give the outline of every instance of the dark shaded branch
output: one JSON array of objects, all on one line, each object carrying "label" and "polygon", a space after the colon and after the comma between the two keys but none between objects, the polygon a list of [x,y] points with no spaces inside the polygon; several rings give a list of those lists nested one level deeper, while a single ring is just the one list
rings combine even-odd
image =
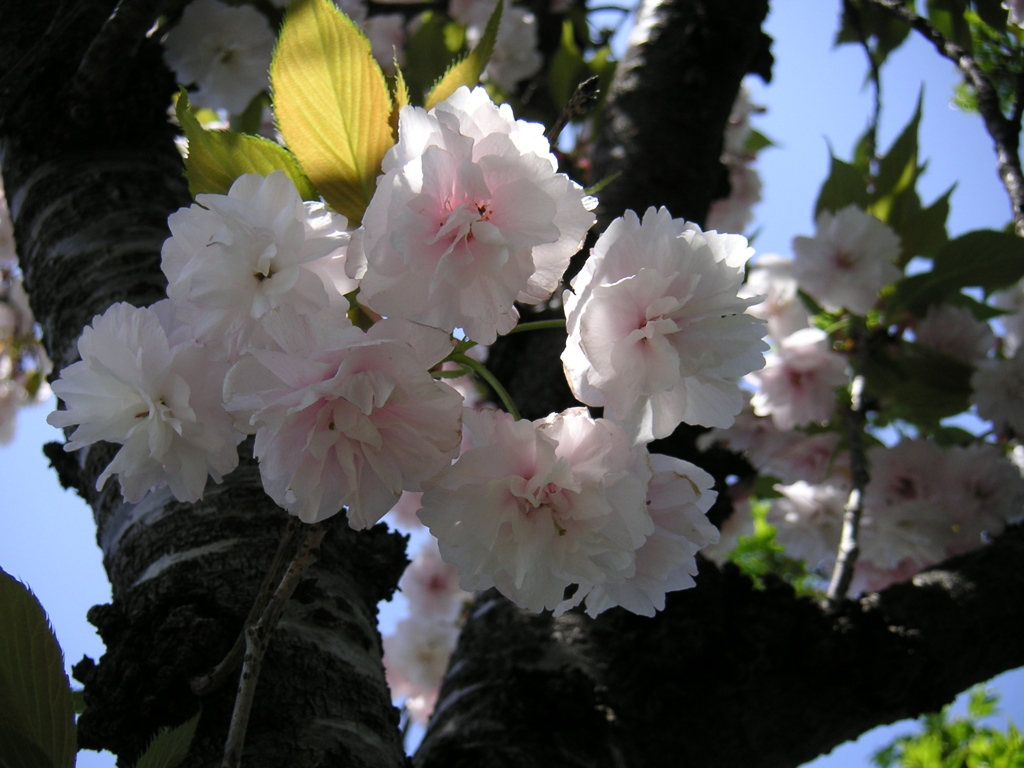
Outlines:
[{"label": "dark shaded branch", "polygon": [[622,173],[600,195],[599,230],[628,208],[641,214],[649,206],[665,206],[676,216],[703,224],[711,200],[728,196],[728,173],[720,161],[724,129],[743,76],[751,72],[770,79],[769,39],[760,28],[768,9],[767,0],[646,0],[640,4],[629,48],[618,66],[606,108],[595,163],[595,179]]},{"label": "dark shaded branch", "polygon": [[[415,763],[420,768],[466,765],[546,766],[578,763],[557,761],[572,743],[591,761],[580,765],[673,768],[680,765],[775,768],[799,765],[874,727],[939,709],[968,686],[1024,664],[1024,528],[1018,526],[984,549],[957,558],[879,594],[844,604],[834,616],[812,600],[796,598],[788,586],[777,582],[760,591],[730,565],[722,572],[703,562],[697,588],[669,595],[668,609],[651,620],[614,608],[595,621],[578,614],[557,619],[526,615],[490,592],[477,602],[471,627],[457,649],[435,716]],[[502,759],[512,744],[514,758]],[[485,713],[473,721],[470,711]]]},{"label": "dark shaded branch", "polygon": [[1024,237],[1024,176],[1022,172],[1019,154],[1020,123],[1006,117],[1002,113],[997,90],[970,54],[962,48],[946,38],[926,19],[918,15],[897,0],[864,0],[896,17],[918,32],[933,45],[940,54],[954,63],[977,94],[978,109],[987,130],[995,145],[998,173],[1009,195],[1016,233]]}]

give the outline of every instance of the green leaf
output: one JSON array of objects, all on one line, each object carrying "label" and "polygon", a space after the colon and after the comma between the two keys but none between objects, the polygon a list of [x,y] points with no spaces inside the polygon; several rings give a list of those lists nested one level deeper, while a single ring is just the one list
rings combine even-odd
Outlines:
[{"label": "green leaf", "polygon": [[201,127],[190,106],[183,88],[176,103],[176,114],[188,140],[188,156],[185,161],[186,174],[192,196],[202,193],[226,194],[235,180],[246,173],[255,173],[266,176],[276,170],[284,171],[294,183],[303,200],[318,200],[319,195],[292,155],[283,147],[265,138],[227,131],[210,131]]},{"label": "green leaf", "polygon": [[981,287],[986,293],[1011,285],[1024,277],[1024,240],[1008,233],[989,230],[981,230],[968,233],[949,242],[936,254],[931,272],[905,278],[897,283],[891,306],[907,309],[919,316],[923,316],[928,305],[942,301],[947,296],[958,293],[965,287]]},{"label": "green leaf", "polygon": [[[847,43],[859,43],[861,34],[868,40],[871,56],[880,68],[890,53],[901,45],[910,34],[910,27],[892,16],[883,9],[873,5],[866,5],[860,0],[853,0],[851,4],[857,17],[856,23],[846,11],[842,16],[842,24],[835,40],[836,45]],[[907,5],[912,9],[915,3],[911,2]]]},{"label": "green leaf", "polygon": [[354,224],[358,224],[375,189],[383,157],[394,141],[389,121],[393,109],[384,75],[373,57],[369,41],[356,25],[328,0],[294,0],[288,8],[271,66],[271,84],[279,127],[287,145],[325,200]]},{"label": "green leaf", "polygon": [[577,86],[585,77],[583,73],[587,71],[583,57],[575,41],[574,26],[570,20],[564,19],[562,26],[561,42],[552,59],[548,75],[548,83],[552,98],[556,106],[561,107],[567,104],[574,93]]},{"label": "green leaf", "polygon": [[981,21],[997,32],[1001,32],[1005,31],[1008,17],[1007,9],[1002,6],[1002,0],[973,0],[973,4]]},{"label": "green leaf", "polygon": [[19,732],[8,727],[4,722],[0,721],[0,768],[54,768],[54,764],[43,750],[36,743]]},{"label": "green leaf", "polygon": [[493,53],[504,6],[503,0],[498,0],[478,43],[466,57],[451,66],[432,88],[425,100],[424,107],[429,109],[448,98],[460,87],[465,86],[471,89],[477,85]]},{"label": "green leaf", "polygon": [[899,264],[905,266],[913,256],[934,257],[948,241],[945,224],[949,213],[949,200],[955,185],[928,207],[923,209],[914,190],[907,190],[894,201],[888,223],[900,238],[902,255]]},{"label": "green leaf", "polygon": [[928,17],[932,24],[946,39],[956,43],[970,53],[972,49],[972,40],[971,33],[964,15],[968,5],[967,0],[927,0],[926,4]]},{"label": "green leaf", "polygon": [[135,768],[174,768],[182,762],[187,755],[194,736],[200,715],[199,713],[184,723],[174,728],[162,730],[152,741],[137,763]]},{"label": "green leaf", "polygon": [[[908,188],[912,189],[919,174],[918,159],[918,129],[920,124],[923,94],[921,90],[916,108],[910,120],[889,150],[880,160],[878,174],[874,181],[872,197],[876,201],[882,202],[886,208],[890,207],[893,198]],[[887,213],[871,211],[882,220],[887,221]]]},{"label": "green leaf", "polygon": [[[28,588],[0,569],[0,726],[6,734],[18,734],[0,741],[4,745],[18,738],[35,746],[53,768],[69,768],[74,765],[77,748],[71,689],[64,668],[63,655],[42,607]],[[18,750],[24,760],[39,760],[28,746]],[[7,765],[7,748],[1,750],[0,765]],[[17,763],[11,761],[10,766],[36,764],[32,762]]]},{"label": "green leaf", "polygon": [[75,715],[80,715],[84,713],[86,709],[86,704],[84,698],[84,693],[83,689],[72,689],[72,701]]},{"label": "green leaf", "polygon": [[866,209],[870,201],[864,174],[854,166],[831,155],[831,166],[829,175],[823,184],[815,205],[814,214],[815,220],[822,211],[829,211],[834,213],[851,204],[855,205],[862,209]]},{"label": "green leaf", "polygon": [[410,35],[406,43],[405,50],[407,64],[405,76],[413,96],[413,103],[422,104],[425,96],[435,82],[439,80],[457,58],[465,44],[465,27],[442,14],[428,11],[421,16],[418,29]]},{"label": "green leaf", "polygon": [[764,134],[752,128],[745,143],[744,149],[749,153],[754,154],[766,148],[777,146],[774,142]]},{"label": "green leaf", "polygon": [[968,410],[971,391],[970,378],[974,368],[968,364],[918,344],[904,342],[898,346],[875,347],[871,350],[864,373],[868,395],[881,401],[885,415],[892,419],[899,419],[930,428],[937,428],[942,419]]}]

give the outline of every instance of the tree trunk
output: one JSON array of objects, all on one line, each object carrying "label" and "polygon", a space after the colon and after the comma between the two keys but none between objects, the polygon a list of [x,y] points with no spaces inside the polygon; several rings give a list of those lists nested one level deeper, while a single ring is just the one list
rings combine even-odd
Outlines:
[{"label": "tree trunk", "polygon": [[[169,214],[190,201],[166,112],[174,86],[155,43],[116,39],[124,27],[107,23],[113,3],[94,1],[73,4],[4,3],[0,15],[0,70],[18,75],[4,80],[0,96],[2,169],[27,287],[57,370],[76,359],[75,343],[84,325],[117,300],[144,306],[163,297],[165,283],[159,264]],[[279,541],[287,517],[265,494],[251,457],[195,506],[176,502],[166,490],[150,493],[138,506],[123,503],[114,481],[98,492],[93,483],[114,452],[105,444],[68,455],[53,443],[47,451],[66,486],[73,487],[92,505],[114,602],[89,611],[108,649],[97,665],[85,658],[74,670],[85,686],[86,712],[78,722],[81,746],[114,751],[122,765],[131,765],[161,726],[179,724],[202,708],[198,735],[187,765],[219,766],[234,697],[234,682],[200,701],[189,689],[190,679],[216,666],[236,638]],[[318,564],[306,574],[273,637],[257,694],[244,754],[247,766],[401,766],[405,760],[382,667],[375,605],[390,596],[404,566],[404,541],[380,527],[357,535],[340,520],[328,531]],[[119,53],[136,48],[134,57],[109,66],[98,39]],[[75,75],[92,44],[89,75]]]}]

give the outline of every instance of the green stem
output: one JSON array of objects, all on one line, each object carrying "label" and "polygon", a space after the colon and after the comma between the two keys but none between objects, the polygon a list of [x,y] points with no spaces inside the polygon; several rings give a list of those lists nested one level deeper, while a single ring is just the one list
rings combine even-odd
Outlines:
[{"label": "green stem", "polygon": [[498,396],[506,410],[517,420],[522,418],[510,395],[492,373],[481,363],[463,354],[456,353],[451,355],[449,359],[472,371],[485,381]]},{"label": "green stem", "polygon": [[561,328],[565,328],[566,322],[564,319],[555,319],[551,320],[547,320],[533,321],[519,324],[510,331],[508,335],[515,333],[539,330]]}]

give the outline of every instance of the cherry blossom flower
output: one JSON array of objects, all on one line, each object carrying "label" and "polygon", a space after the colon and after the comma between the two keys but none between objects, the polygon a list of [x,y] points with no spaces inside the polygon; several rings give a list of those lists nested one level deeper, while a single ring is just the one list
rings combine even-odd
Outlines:
[{"label": "cherry blossom flower", "polygon": [[547,299],[558,285],[570,257],[577,251],[594,219],[582,189],[558,170],[541,125],[515,120],[508,105],[495,106],[482,88],[470,91],[464,87],[429,112],[409,106],[401,111],[398,142],[386,155],[376,191],[363,217],[363,229],[349,250],[349,275],[362,278],[359,301],[384,316],[405,318],[450,331],[461,326],[469,338],[487,345],[514,327],[519,315],[512,302],[535,304]]},{"label": "cherry blossom flower", "polygon": [[651,469],[647,450],[633,446],[623,431],[611,421],[592,419],[582,407],[534,421],[515,420],[506,413],[491,410],[467,411],[463,419],[473,434],[474,446],[426,485],[420,517],[438,540],[443,559],[458,566],[460,586],[469,592],[494,587],[522,607],[537,612],[546,609],[567,610],[563,592],[572,585],[577,585],[576,604],[599,584],[620,583],[636,574],[636,552],[655,529],[646,504]]},{"label": "cherry blossom flower", "polygon": [[930,306],[925,317],[918,322],[914,330],[915,339],[918,343],[968,363],[975,363],[986,358],[994,343],[994,335],[989,325],[976,319],[968,308],[943,304]]},{"label": "cherry blossom flower", "polygon": [[178,500],[193,502],[202,496],[208,474],[217,482],[238,464],[236,445],[241,441],[221,403],[221,388],[227,366],[195,342],[170,343],[168,330],[169,310],[164,301],[156,308],[137,308],[125,303],[115,304],[85,328],[77,344],[81,360],[65,368],[52,388],[68,409],[51,412],[47,420],[53,427],[77,426],[64,448],[70,452],[102,440],[123,446],[97,479],[96,488],[100,491],[109,477],[118,474],[123,498],[136,504],[152,488],[167,485]]},{"label": "cherry blossom flower", "polygon": [[417,722],[425,723],[435,706],[440,685],[459,636],[459,629],[451,622],[427,619],[413,614],[397,623],[394,633],[383,638],[383,661],[388,682],[395,697],[406,697],[406,707]]},{"label": "cherry blossom flower", "polygon": [[814,485],[801,481],[788,485],[778,485],[774,488],[782,494],[781,498],[773,500],[766,519],[776,528],[776,539],[790,557],[803,560],[811,569],[822,568],[831,569],[834,562],[842,528],[843,512],[849,493],[845,487],[830,484]]},{"label": "cherry blossom flower", "polygon": [[993,307],[1004,310],[1009,313],[996,318],[996,322],[1003,328],[1002,349],[1004,354],[1008,357],[1012,357],[1021,346],[1021,342],[1024,338],[1024,282],[1019,282],[1012,286],[993,293],[990,298],[990,302]]},{"label": "cherry blossom flower", "polygon": [[[505,91],[513,91],[519,82],[536,74],[543,65],[543,59],[538,49],[538,35],[536,18],[533,13],[507,1],[504,6],[494,50],[485,71],[485,79],[496,84]],[[449,11],[452,17],[467,25],[467,43],[471,46],[476,46],[497,4],[497,0],[450,0]]]},{"label": "cherry blossom flower", "polygon": [[696,552],[719,541],[719,531],[707,520],[706,515],[717,495],[712,489],[715,481],[709,474],[689,462],[653,453],[650,457],[653,474],[647,493],[648,510],[654,523],[654,531],[637,551],[635,574],[622,582],[608,582],[596,585],[591,589],[580,588],[569,604],[578,604],[577,596],[586,592],[586,613],[593,617],[614,606],[620,606],[638,615],[651,616],[664,609],[666,593],[696,586],[693,578],[697,573]]},{"label": "cherry blossom flower", "polygon": [[386,74],[394,75],[396,58],[399,66],[404,66],[405,62],[404,52],[405,34],[405,17],[400,14],[382,14],[369,17],[359,25],[371,43],[371,53]]},{"label": "cherry blossom flower", "polygon": [[977,407],[978,416],[991,422],[1000,433],[1024,436],[1024,348],[1020,348],[1010,359],[997,359],[985,361],[979,365],[970,380],[972,391],[970,402]]},{"label": "cherry blossom flower", "polygon": [[755,531],[753,519],[748,496],[743,498],[732,498],[733,511],[721,526],[719,530],[720,536],[718,542],[706,544],[699,553],[706,559],[720,566],[727,562],[731,554],[739,543],[741,538],[753,535]]},{"label": "cherry blossom flower", "polygon": [[773,338],[780,340],[810,325],[810,314],[798,294],[798,284],[792,274],[793,260],[775,255],[758,256],[749,271],[746,282],[739,295],[746,297],[764,296],[764,301],[749,308],[748,313],[766,320],[768,332]]},{"label": "cherry blossom flower", "polygon": [[721,232],[741,234],[746,230],[753,218],[753,208],[762,198],[762,184],[758,172],[745,161],[730,160],[725,163],[729,173],[730,192],[728,197],[713,201],[709,209],[705,229]]},{"label": "cherry blossom flower", "polygon": [[231,368],[224,386],[226,405],[240,423],[256,433],[255,449],[265,490],[281,506],[309,524],[330,517],[347,505],[350,527],[369,528],[396,504],[403,490],[420,491],[420,484],[451,463],[457,454],[461,435],[462,398],[449,385],[433,380],[427,371],[453,349],[451,339],[441,331],[398,319],[381,320],[365,332],[347,322],[342,308],[310,316],[279,309],[269,315],[265,329],[277,348],[252,349]]},{"label": "cherry blossom flower", "polygon": [[794,259],[793,273],[800,287],[831,313],[845,309],[862,316],[875,306],[880,289],[901,277],[902,272],[894,263],[900,252],[899,239],[891,229],[874,217],[851,205],[834,214],[823,210],[817,217],[817,233],[813,238],[801,236],[793,240]]},{"label": "cherry blossom flower", "polygon": [[745,311],[758,300],[738,298],[745,263],[752,252],[743,236],[703,232],[694,224],[671,218],[667,209],[649,208],[642,221],[631,211],[613,222],[596,243],[592,255],[563,296],[569,338],[562,359],[567,379],[577,399],[591,406],[604,406],[606,415],[624,425],[634,438],[644,442],[668,436],[680,422],[727,428],[744,405],[737,379],[763,365],[764,323]]},{"label": "cherry blossom flower", "polygon": [[215,109],[223,108],[234,114],[241,114],[256,95],[267,87],[269,67],[276,37],[266,17],[250,5],[228,5],[217,0],[194,0],[186,6],[178,23],[167,35],[164,41],[164,58],[181,84],[195,84],[199,87],[190,97],[193,106]]},{"label": "cherry blossom flower", "polygon": [[200,342],[223,345],[232,361],[246,348],[259,328],[259,320],[270,310],[287,305],[301,314],[312,314],[335,301],[345,305],[341,295],[355,289],[356,283],[345,275],[344,256],[349,237],[346,217],[326,211],[322,203],[303,202],[289,177],[277,170],[268,176],[245,174],[233,183],[227,195],[199,194],[196,203],[171,215],[168,222],[172,234],[162,248],[162,268],[169,281],[167,291],[180,319],[190,325]]},{"label": "cherry blossom flower", "polygon": [[411,614],[435,620],[454,622],[458,617],[465,602],[472,598],[472,594],[461,590],[458,585],[458,569],[453,565],[443,561],[436,540],[428,536],[399,581],[399,588],[408,601]]},{"label": "cherry blossom flower", "polygon": [[817,423],[827,422],[835,409],[835,389],[847,383],[846,358],[831,351],[827,335],[818,328],[806,328],[783,339],[778,352],[767,355],[764,369],[752,375],[760,389],[753,397],[750,403],[758,416],[770,416],[779,429],[786,430]]},{"label": "cherry blossom flower", "polygon": [[1008,23],[1017,26],[1024,26],[1024,0],[1003,0],[1001,6],[1009,12],[1008,19]]}]

